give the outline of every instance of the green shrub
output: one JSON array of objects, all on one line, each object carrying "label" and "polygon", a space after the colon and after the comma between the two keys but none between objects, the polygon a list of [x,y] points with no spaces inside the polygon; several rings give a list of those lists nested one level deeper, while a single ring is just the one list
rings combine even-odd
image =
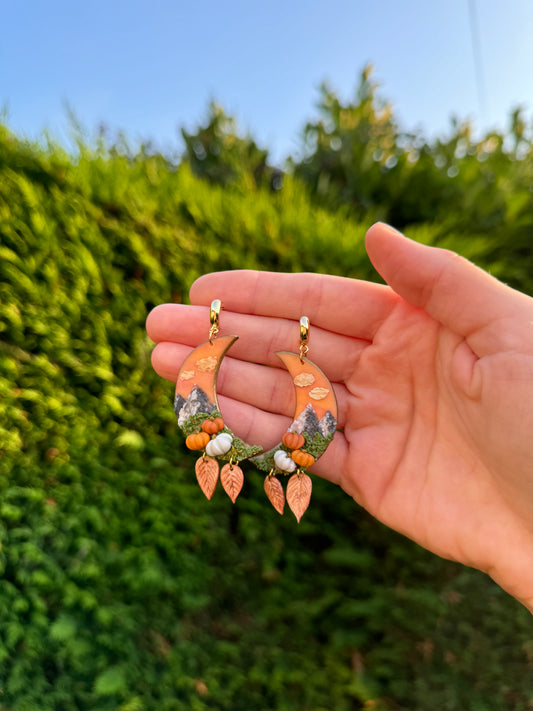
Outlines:
[{"label": "green shrub", "polygon": [[[56,147],[28,145],[2,129],[0,147],[0,707],[14,711],[90,709],[132,711],[277,709],[281,711],[380,709],[419,711],[472,708],[492,711],[529,709],[532,650],[528,613],[481,574],[441,560],[376,523],[339,490],[315,479],[312,506],[299,527],[289,515],[281,519],[264,499],[261,474],[248,470],[244,493],[234,507],[219,490],[208,503],[195,484],[193,457],[185,452],[172,412],[172,387],[153,374],[144,323],[149,308],[163,301],[183,301],[195,276],[214,269],[256,268],[321,271],[365,278],[375,276],[365,256],[362,239],[367,225],[313,204],[296,178],[286,177],[282,190],[212,185],[193,176],[186,164],[177,167],[161,156],[82,147],[75,160]],[[527,246],[507,244],[500,233],[463,240],[439,224],[417,226],[411,233],[423,242],[444,244],[476,258],[527,289],[529,275],[510,257]]]}]

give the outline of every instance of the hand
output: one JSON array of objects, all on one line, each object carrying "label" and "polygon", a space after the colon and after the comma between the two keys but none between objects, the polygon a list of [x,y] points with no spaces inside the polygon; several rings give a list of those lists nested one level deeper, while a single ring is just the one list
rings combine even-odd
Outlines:
[{"label": "hand", "polygon": [[485,571],[505,589],[533,610],[533,299],[506,286],[452,252],[416,244],[379,222],[367,234],[368,255],[389,286],[330,276],[240,271],[210,274],[199,279],[190,290],[193,306],[163,305],[153,310],[147,321],[148,334],[158,343],[153,353],[153,366],[160,375],[175,382],[179,366],[190,349],[206,339],[209,321],[207,307],[214,298],[222,299],[221,331],[241,336],[223,362],[217,384],[220,406],[230,427],[247,442],[269,447],[277,443],[293,415],[294,399],[291,379],[274,354],[277,350],[298,350],[299,316],[308,315],[311,324],[310,357],[333,382],[339,405],[339,431],[327,451],[311,471],[339,485],[379,520],[439,555]]}]

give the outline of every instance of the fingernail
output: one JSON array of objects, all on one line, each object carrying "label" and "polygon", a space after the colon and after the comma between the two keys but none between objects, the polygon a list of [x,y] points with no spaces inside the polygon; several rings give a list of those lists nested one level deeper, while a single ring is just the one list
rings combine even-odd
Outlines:
[{"label": "fingernail", "polygon": [[375,224],[378,225],[383,229],[390,233],[395,235],[404,237],[403,233],[398,230],[392,226],[386,223],[382,222],[379,222]]}]

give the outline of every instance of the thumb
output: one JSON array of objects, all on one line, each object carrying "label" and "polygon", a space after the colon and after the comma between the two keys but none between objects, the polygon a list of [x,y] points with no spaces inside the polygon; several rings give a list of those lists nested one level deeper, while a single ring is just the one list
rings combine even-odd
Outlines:
[{"label": "thumb", "polygon": [[515,318],[518,310],[527,302],[527,309],[531,311],[530,298],[508,287],[475,265],[451,251],[419,244],[405,237],[388,225],[377,223],[368,230],[366,237],[366,248],[372,263],[393,290],[412,305],[423,309],[432,317],[454,332],[464,337],[474,352],[480,356],[499,350],[502,319]]}]

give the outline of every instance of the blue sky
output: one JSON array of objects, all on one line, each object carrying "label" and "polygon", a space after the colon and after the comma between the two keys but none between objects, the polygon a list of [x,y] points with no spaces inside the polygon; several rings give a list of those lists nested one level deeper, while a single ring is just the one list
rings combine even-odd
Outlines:
[{"label": "blue sky", "polygon": [[[6,0],[2,5],[2,26],[0,44],[0,103],[7,111],[7,124],[17,133],[34,138],[45,128],[61,139],[68,125],[65,104],[69,104],[85,127],[93,132],[102,121],[113,131],[123,130],[132,141],[151,139],[162,151],[180,148],[179,127],[191,129],[205,117],[209,99],[214,99],[237,118],[243,132],[249,131],[278,161],[297,150],[299,133],[306,121],[316,115],[317,87],[325,79],[345,99],[352,96],[360,72],[367,61],[374,64],[382,95],[391,101],[403,129],[422,128],[429,135],[445,134],[451,114],[471,118],[479,130],[504,126],[512,106],[525,105],[533,119],[533,0],[524,0],[300,0],[272,0],[258,3],[251,0],[197,0],[186,2],[163,0],[68,0]],[[480,102],[469,18],[469,1],[476,9],[484,93]]]}]

